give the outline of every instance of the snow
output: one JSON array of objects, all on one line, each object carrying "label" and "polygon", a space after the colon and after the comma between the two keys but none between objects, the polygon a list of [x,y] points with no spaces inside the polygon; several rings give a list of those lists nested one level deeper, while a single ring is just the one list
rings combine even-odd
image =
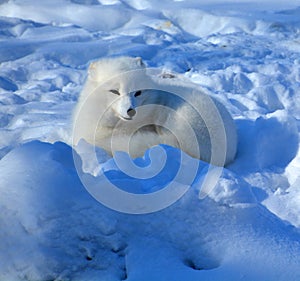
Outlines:
[{"label": "snow", "polygon": [[[0,280],[224,280],[300,280],[300,154],[299,149],[300,113],[300,57],[300,1],[239,1],[229,0],[197,1],[191,0],[173,1],[69,0],[53,1],[0,1],[0,263]],[[72,150],[71,115],[86,77],[89,61],[103,57],[120,55],[141,56],[148,66],[178,73],[209,91],[225,105],[234,118],[238,131],[239,143],[236,161],[222,170],[180,153],[178,149],[163,145],[151,148],[144,157],[129,161],[128,155],[120,153],[111,159],[101,148],[95,149],[83,141]],[[109,196],[101,196],[94,187],[100,186],[106,191]]]}]

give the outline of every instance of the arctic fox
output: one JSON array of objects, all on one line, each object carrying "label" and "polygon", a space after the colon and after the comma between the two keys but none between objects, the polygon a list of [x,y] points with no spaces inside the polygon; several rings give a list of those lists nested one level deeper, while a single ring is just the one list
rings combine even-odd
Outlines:
[{"label": "arctic fox", "polygon": [[90,63],[87,80],[79,98],[73,117],[73,141],[76,145],[81,138],[90,143],[103,148],[112,155],[116,151],[127,151],[131,157],[139,157],[144,155],[145,150],[155,145],[165,144],[179,148],[190,156],[197,158],[216,165],[222,166],[232,162],[235,156],[237,147],[237,136],[234,121],[224,106],[214,98],[192,83],[178,78],[174,75],[156,75],[149,73],[141,58],[121,57],[104,59]]}]

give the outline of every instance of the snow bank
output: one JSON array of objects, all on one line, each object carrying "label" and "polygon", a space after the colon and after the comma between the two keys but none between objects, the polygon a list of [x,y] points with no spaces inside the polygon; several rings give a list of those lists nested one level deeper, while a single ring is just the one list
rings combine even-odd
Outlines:
[{"label": "snow bank", "polygon": [[78,25],[90,31],[98,31],[96,30],[109,31],[121,27],[130,19],[130,15],[125,8],[119,9],[115,7],[105,6],[89,6],[55,0],[56,1],[44,1],[40,3],[36,3],[29,1],[23,2],[8,2],[1,5],[1,10],[0,15],[8,17],[19,18],[26,20],[30,20],[38,23],[62,26],[67,25]]},{"label": "snow bank", "polygon": [[[299,235],[264,208],[257,204],[248,185],[236,175],[226,171],[212,194],[204,200],[198,200],[197,186],[193,186],[185,196],[170,207],[159,212],[141,216],[127,215],[109,210],[101,205],[86,192],[77,175],[73,160],[71,148],[62,143],[49,144],[33,141],[8,153],[0,162],[1,185],[1,251],[6,255],[0,255],[1,263],[1,279],[20,280],[74,279],[83,280],[87,278],[101,280],[139,280],[146,274],[148,280],[172,278],[178,281],[187,276],[192,279],[199,278],[206,280],[222,278],[222,280],[237,280],[242,272],[246,277],[245,281],[263,277],[269,280],[297,280],[300,275],[298,268],[300,246],[298,242]],[[111,180],[116,178],[113,174]]]}]

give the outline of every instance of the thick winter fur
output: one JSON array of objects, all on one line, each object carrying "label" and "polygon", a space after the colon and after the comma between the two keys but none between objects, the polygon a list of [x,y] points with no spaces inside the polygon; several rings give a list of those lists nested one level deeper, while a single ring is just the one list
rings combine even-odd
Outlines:
[{"label": "thick winter fur", "polygon": [[120,57],[101,60],[91,63],[86,83],[81,94],[73,116],[74,132],[74,145],[82,138],[90,143],[103,148],[111,154],[119,150],[129,152],[132,157],[143,156],[145,150],[152,146],[163,143],[179,148],[189,155],[217,165],[229,164],[233,160],[236,154],[237,138],[235,125],[232,118],[224,106],[219,102],[193,84],[170,75],[158,75],[148,74],[141,58]]}]

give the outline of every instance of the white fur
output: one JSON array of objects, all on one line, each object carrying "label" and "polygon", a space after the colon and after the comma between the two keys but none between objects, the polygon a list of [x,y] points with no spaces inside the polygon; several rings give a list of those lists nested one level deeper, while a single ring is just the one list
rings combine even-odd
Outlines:
[{"label": "white fur", "polygon": [[[142,156],[149,147],[162,143],[181,148],[185,152],[192,156],[217,165],[227,164],[233,161],[236,153],[237,139],[235,124],[225,107],[219,102],[191,83],[178,79],[172,75],[165,75],[161,77],[147,74],[145,66],[140,58],[121,57],[99,60],[90,65],[87,80],[80,97],[73,116],[74,132],[74,145],[82,138],[88,142],[103,148],[111,154],[116,150],[128,151],[132,157]],[[136,92],[142,89],[142,94],[135,97]]]}]

